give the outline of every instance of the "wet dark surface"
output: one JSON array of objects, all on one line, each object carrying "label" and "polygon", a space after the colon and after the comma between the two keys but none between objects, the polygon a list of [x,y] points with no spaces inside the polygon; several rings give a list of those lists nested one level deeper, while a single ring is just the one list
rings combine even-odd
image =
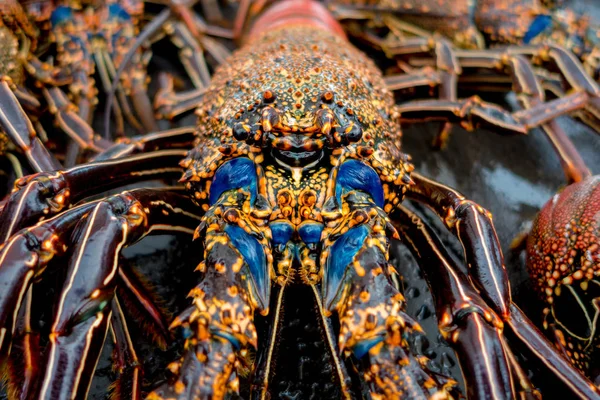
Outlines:
[{"label": "wet dark surface", "polygon": [[[535,215],[545,202],[565,184],[564,175],[552,148],[539,129],[526,137],[504,137],[488,131],[467,132],[456,127],[445,151],[433,151],[430,144],[438,128],[437,123],[408,127],[404,130],[403,149],[412,156],[417,172],[457,189],[492,212],[496,229],[504,252],[514,299],[535,322],[539,317],[539,301],[533,296],[525,268],[523,255],[511,252],[509,246],[512,240]],[[276,369],[271,386],[273,399],[317,399],[338,397],[330,365],[331,358],[320,338],[322,332],[316,318],[315,306],[308,290],[297,288],[288,293],[285,299],[286,308],[276,355]],[[125,251],[124,262],[132,266],[145,276],[164,301],[163,307],[175,315],[187,305],[186,295],[201,277],[193,272],[202,251],[188,236],[158,236],[146,239]],[[422,349],[432,360],[431,369],[461,378],[460,370],[454,355],[439,338],[431,298],[425,281],[408,251],[399,243],[394,243],[392,258],[400,274],[400,286],[407,300],[407,311],[421,323],[428,334],[429,344]],[[139,324],[131,323],[135,343],[145,368],[145,387],[151,389],[167,378],[164,371],[167,363],[178,358],[181,341],[177,340],[165,351],[158,350],[148,339]],[[593,173],[600,174],[600,135],[565,117],[561,122]],[[109,384],[117,377],[112,370],[110,358],[111,346],[108,340],[89,394],[89,399],[105,399]],[[533,383],[552,395],[547,398],[558,397],[563,389],[560,383],[541,370],[534,360],[522,362],[530,372]],[[432,224],[457,261],[462,260],[460,245],[443,228],[429,212],[417,207],[427,221]],[[508,338],[519,357],[527,357],[517,343]],[[242,398],[248,392],[247,380],[242,379]],[[587,0],[587,7],[594,6],[593,0]]]}]

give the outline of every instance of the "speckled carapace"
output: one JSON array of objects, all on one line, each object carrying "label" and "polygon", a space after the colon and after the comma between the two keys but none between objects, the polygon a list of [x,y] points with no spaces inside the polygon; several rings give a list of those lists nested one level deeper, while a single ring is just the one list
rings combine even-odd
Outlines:
[{"label": "speckled carapace", "polygon": [[[370,189],[381,191],[381,207],[388,213],[401,199],[404,186],[410,183],[409,173],[414,168],[400,149],[401,131],[396,119],[392,94],[385,88],[381,74],[370,59],[348,44],[345,39],[323,30],[299,25],[269,32],[235,54],[228,63],[217,71],[198,111],[198,144],[184,163],[188,168],[184,178],[205,210],[209,208],[209,196],[216,200],[215,189],[211,189],[214,171],[227,160],[244,156],[255,162],[259,178],[258,186],[272,212],[268,218],[272,223],[285,221],[297,237],[301,226],[309,224],[323,225],[325,216],[323,211],[327,198],[331,200],[339,167],[347,160],[357,159],[370,170],[357,169],[357,173],[366,174],[375,170],[384,185]],[[311,281],[315,282],[317,270],[311,270]]]},{"label": "speckled carapace", "polygon": [[544,327],[550,331],[558,348],[584,373],[590,373],[590,368],[597,367],[594,363],[600,341],[597,331],[600,312],[600,176],[594,176],[567,187],[560,193],[554,196],[544,207],[537,218],[527,244],[527,265],[532,278],[546,305]]}]

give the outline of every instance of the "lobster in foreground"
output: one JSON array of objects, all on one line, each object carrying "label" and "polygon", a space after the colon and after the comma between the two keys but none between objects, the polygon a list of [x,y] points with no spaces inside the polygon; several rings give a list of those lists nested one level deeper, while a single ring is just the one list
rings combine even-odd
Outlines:
[{"label": "lobster in foreground", "polygon": [[[140,369],[115,289],[119,286],[129,290],[156,325],[163,326],[159,312],[118,263],[119,251],[155,231],[181,231],[200,239],[206,257],[197,268],[203,277],[191,294],[194,303],[173,321],[171,327],[181,327],[186,337],[182,359],[169,365],[175,379],[152,392],[148,398],[224,398],[228,391],[236,391],[250,350],[261,354],[253,368],[253,398],[267,398],[282,295],[293,281],[309,286],[320,308],[319,316],[334,363],[338,398],[356,398],[369,391],[372,398],[456,398],[455,381],[429,371],[426,358],[408,346],[422,330],[403,310],[404,299],[391,282],[394,272],[388,261],[389,239],[403,237],[419,254],[433,253],[437,262],[423,262],[436,302],[440,329],[459,355],[470,398],[510,398],[537,394],[502,335],[507,324],[527,346],[581,398],[598,398],[598,390],[554,350],[512,302],[502,256],[489,213],[457,192],[413,172],[409,157],[400,151],[400,119],[411,112],[410,107],[397,107],[383,78],[372,62],[346,42],[342,28],[315,2],[293,1],[275,6],[257,22],[251,45],[240,50],[216,72],[199,106],[196,144],[181,164],[192,201],[174,189],[136,189],[64,210],[71,204],[109,188],[180,172],[177,163],[186,153],[177,149],[130,155],[144,148],[136,143],[120,145],[98,156],[98,161],[62,171],[23,178],[3,210],[0,236],[5,242],[0,254],[0,355],[5,358],[16,336],[33,279],[40,278],[54,256],[68,254],[68,270],[51,328],[48,349],[39,371],[28,369],[14,391],[23,398],[84,398],[110,325],[122,359],[134,370],[129,387],[134,397],[141,396]],[[473,284],[449,258],[426,224],[399,203],[406,197],[429,205],[462,243]],[[515,116],[481,101],[468,108],[479,120],[490,123],[513,116],[514,124],[499,125],[508,130],[525,129],[548,121],[533,121],[535,108]],[[171,141],[168,147],[187,146],[190,131],[173,131],[142,138],[143,143]],[[255,313],[271,316],[271,332],[264,338],[258,338],[254,324]],[[543,104],[550,111],[548,119],[568,111]],[[27,336],[22,344],[30,355],[33,348]],[[359,382],[349,364],[358,364]],[[333,318],[339,322],[339,333],[334,329]]]}]

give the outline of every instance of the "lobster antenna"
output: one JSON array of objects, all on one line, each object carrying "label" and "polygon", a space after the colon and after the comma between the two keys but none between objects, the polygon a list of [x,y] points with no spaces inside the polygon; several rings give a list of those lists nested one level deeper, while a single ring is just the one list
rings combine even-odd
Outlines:
[{"label": "lobster antenna", "polygon": [[119,79],[122,74],[131,61],[135,53],[142,45],[146,41],[160,29],[165,22],[171,17],[172,11],[170,7],[168,7],[162,11],[141,31],[133,45],[126,54],[117,71],[108,95],[105,108],[104,123],[104,130],[103,135],[105,139],[110,140],[110,134],[111,110],[114,101],[116,89],[119,83]]}]

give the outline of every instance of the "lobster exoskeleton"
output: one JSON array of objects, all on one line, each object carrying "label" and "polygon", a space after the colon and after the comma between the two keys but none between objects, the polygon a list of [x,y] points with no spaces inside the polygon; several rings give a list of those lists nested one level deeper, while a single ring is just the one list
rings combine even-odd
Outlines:
[{"label": "lobster exoskeleton", "polygon": [[[566,360],[513,303],[501,249],[489,212],[457,191],[418,174],[401,147],[401,122],[436,118],[446,122],[459,121],[469,128],[484,124],[502,132],[524,134],[539,125],[564,153],[574,181],[584,173],[553,119],[576,110],[596,110],[599,90],[574,57],[556,45],[544,59],[545,48],[461,52],[440,36],[398,42],[392,54],[406,73],[384,78],[374,63],[347,41],[344,30],[322,4],[297,0],[275,4],[255,22],[247,43],[216,70],[209,85],[184,96],[171,93],[168,79],[162,89],[171,96],[167,105],[181,111],[197,105],[198,125],[193,129],[177,129],[126,140],[99,154],[93,162],[54,172],[43,172],[20,179],[2,210],[0,268],[0,356],[11,369],[11,395],[27,398],[54,399],[85,397],[107,333],[111,330],[116,352],[130,383],[119,387],[134,399],[142,396],[142,369],[127,327],[127,313],[121,305],[122,290],[149,321],[161,343],[171,340],[162,313],[132,274],[118,264],[121,251],[153,232],[179,232],[195,238],[205,257],[196,270],[202,275],[190,293],[191,304],[170,323],[185,335],[181,356],[169,365],[172,377],[147,395],[152,399],[221,399],[240,390],[240,376],[251,367],[249,397],[268,399],[283,296],[292,285],[305,285],[318,307],[318,317],[332,361],[333,396],[351,399],[367,394],[376,399],[460,397],[455,380],[430,370],[427,357],[411,346],[422,334],[421,326],[405,312],[405,298],[394,283],[395,271],[389,260],[389,241],[402,238],[417,258],[433,291],[440,331],[459,356],[469,398],[539,397],[503,333],[507,328],[579,398],[598,398],[598,388]],[[58,294],[46,351],[42,354],[29,326],[32,284],[61,255],[68,259],[62,291]],[[463,67],[490,70],[513,77],[525,110],[513,112],[478,98],[458,99],[457,84]],[[462,245],[469,276],[457,266],[427,223],[401,204],[406,198],[428,205]],[[574,90],[546,103],[532,64],[558,65]],[[182,172],[188,197],[177,188],[136,189],[88,201],[104,191],[154,178],[169,178]],[[396,104],[391,90],[439,86],[439,99]],[[267,334],[260,337],[255,326],[257,313],[269,319]],[[14,363],[15,347],[33,355],[21,365]],[[258,353],[256,364],[249,361],[252,352]]]}]

